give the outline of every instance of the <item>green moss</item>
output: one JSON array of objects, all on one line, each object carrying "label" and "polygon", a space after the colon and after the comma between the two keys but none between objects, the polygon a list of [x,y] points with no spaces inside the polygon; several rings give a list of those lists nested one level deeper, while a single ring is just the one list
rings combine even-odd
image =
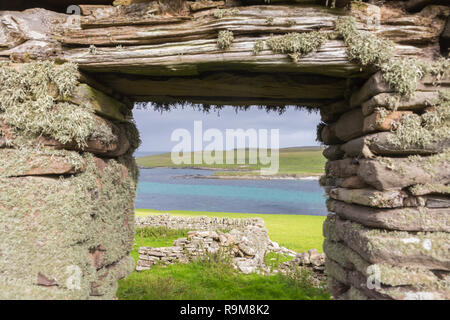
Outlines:
[{"label": "green moss", "polygon": [[19,69],[7,64],[1,64],[0,69],[0,119],[10,127],[14,138],[13,142],[17,147],[21,147],[35,138],[43,135],[54,139],[64,144],[74,142],[81,147],[85,147],[87,139],[94,137],[106,145],[114,142],[115,137],[109,127],[96,119],[92,108],[86,105],[80,106],[67,102],[58,101],[57,97],[67,97],[72,95],[77,85],[78,71],[76,65],[69,63],[58,66],[51,62],[35,62],[24,65]]},{"label": "green moss", "polygon": [[267,45],[273,52],[278,53],[288,54],[295,62],[298,62],[302,56],[314,51],[318,50],[325,42],[329,37],[324,33],[314,31],[307,33],[289,33],[285,35],[279,36],[271,36],[267,41]]},{"label": "green moss", "polygon": [[220,49],[225,50],[229,49],[231,46],[234,40],[233,32],[232,32],[228,30],[223,30],[219,32],[218,37],[217,44]]}]

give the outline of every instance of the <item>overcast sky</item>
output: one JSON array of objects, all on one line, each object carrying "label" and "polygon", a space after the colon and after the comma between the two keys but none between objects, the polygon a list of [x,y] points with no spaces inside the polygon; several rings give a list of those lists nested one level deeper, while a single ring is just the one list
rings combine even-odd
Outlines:
[{"label": "overcast sky", "polygon": [[204,131],[210,128],[220,129],[225,137],[225,129],[279,129],[280,139],[280,147],[309,146],[314,146],[319,144],[315,141],[316,127],[320,120],[320,115],[314,112],[310,113],[305,110],[295,110],[291,107],[284,114],[280,115],[275,112],[268,113],[264,110],[260,110],[256,107],[246,111],[240,111],[236,113],[234,108],[230,107],[226,107],[218,112],[212,112],[208,114],[202,112],[191,108],[179,109],[161,113],[150,108],[146,110],[134,110],[134,116],[136,123],[141,135],[142,145],[138,151],[143,152],[169,151],[178,143],[171,141],[171,134],[176,129],[183,128],[189,130],[193,135],[194,121],[202,120]]}]

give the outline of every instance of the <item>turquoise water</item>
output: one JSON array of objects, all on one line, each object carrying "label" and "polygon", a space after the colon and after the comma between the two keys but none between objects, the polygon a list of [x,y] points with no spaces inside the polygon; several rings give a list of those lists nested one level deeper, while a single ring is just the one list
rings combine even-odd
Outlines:
[{"label": "turquoise water", "polygon": [[180,210],[253,213],[292,214],[326,215],[325,199],[323,195],[324,191],[319,185],[317,180],[228,180],[193,178],[188,176],[197,175],[208,176],[215,172],[207,170],[185,169],[155,168],[157,169],[141,169],[136,206],[138,208],[149,208],[159,210]]}]

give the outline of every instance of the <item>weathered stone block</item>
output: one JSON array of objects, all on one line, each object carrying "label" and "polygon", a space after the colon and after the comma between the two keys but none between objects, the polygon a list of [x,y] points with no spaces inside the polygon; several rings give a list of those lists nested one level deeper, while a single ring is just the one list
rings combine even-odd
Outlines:
[{"label": "weathered stone block", "polygon": [[375,208],[345,203],[340,201],[328,200],[327,205],[328,210],[335,213],[341,218],[359,223],[367,227],[382,229],[408,231],[431,231],[450,232],[450,211],[446,208],[436,208],[418,207],[386,209]]},{"label": "weathered stone block", "polygon": [[360,157],[371,158],[376,156],[374,155],[389,156],[428,155],[439,153],[450,147],[450,139],[427,143],[423,146],[400,146],[391,142],[394,135],[394,133],[388,132],[378,132],[380,133],[371,134],[351,140],[340,146],[340,150],[344,152],[347,157]]},{"label": "weathered stone block", "polygon": [[384,112],[376,111],[368,116],[364,118],[363,131],[365,133],[370,133],[376,131],[390,131],[392,128],[392,124],[396,121],[400,120],[404,115],[413,113],[410,111],[385,111]]},{"label": "weathered stone block", "polygon": [[362,103],[362,110],[364,115],[367,116],[373,113],[377,107],[381,107],[389,109],[393,107],[393,102],[396,101],[395,108],[396,106],[396,110],[408,110],[421,111],[427,107],[434,106],[439,100],[439,92],[435,91],[427,92],[423,92],[417,91],[410,97],[403,97],[398,100],[399,98],[396,94],[392,93],[381,93]]},{"label": "weathered stone block", "polygon": [[338,178],[344,178],[353,176],[357,174],[359,165],[356,159],[350,158],[340,160],[330,161],[326,162],[325,171],[327,176]]},{"label": "weathered stone block", "polygon": [[[91,155],[86,155],[86,169],[83,173],[65,179],[34,177],[0,178],[0,189],[9,191],[0,193],[0,224],[6,228],[0,235],[1,269],[0,281],[2,288],[8,288],[0,291],[0,297],[4,299],[89,299],[91,292],[91,284],[97,281],[99,276],[96,269],[114,265],[128,255],[132,248],[134,237],[134,202],[136,182],[136,174],[131,161],[125,166],[114,160],[107,161],[104,167],[99,168]],[[39,284],[38,278],[39,274],[57,285],[49,286]],[[115,295],[115,286],[110,286],[111,290],[102,297],[109,299]],[[118,267],[117,274],[127,273],[129,268]],[[74,284],[71,279],[79,274]],[[72,290],[72,285],[76,285],[77,290]]]},{"label": "weathered stone block", "polygon": [[444,157],[438,156],[407,158],[391,158],[361,159],[359,162],[358,175],[363,181],[379,190],[384,190],[399,189],[416,184],[446,184],[450,183],[450,162]]},{"label": "weathered stone block", "polygon": [[425,205],[425,200],[418,197],[411,197],[406,192],[397,190],[380,191],[373,189],[357,189],[335,188],[330,191],[330,197],[336,200],[345,201],[343,202],[358,204],[371,207],[386,208],[396,208],[406,206],[410,206]]},{"label": "weathered stone block", "polygon": [[59,175],[74,174],[83,172],[86,166],[85,161],[78,152],[46,150],[35,151],[12,149],[0,149],[0,176],[6,177],[40,175]]},{"label": "weathered stone block", "polygon": [[342,242],[355,251],[365,260],[371,263],[381,263],[390,264],[396,266],[415,267],[450,271],[450,234],[443,232],[426,232],[412,233],[401,231],[386,231],[366,228],[359,224],[337,218],[335,222],[335,229],[336,233]]}]

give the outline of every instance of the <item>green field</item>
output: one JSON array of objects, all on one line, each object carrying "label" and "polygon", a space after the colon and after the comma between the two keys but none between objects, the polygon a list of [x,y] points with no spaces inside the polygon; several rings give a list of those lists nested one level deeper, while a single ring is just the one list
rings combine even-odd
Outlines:
[{"label": "green field", "polygon": [[[184,216],[197,216],[202,215],[210,217],[248,218],[253,217],[259,217],[264,219],[267,230],[268,229],[270,239],[277,242],[282,246],[298,252],[302,252],[314,248],[321,252],[322,250],[322,244],[324,239],[322,235],[322,225],[325,219],[323,216],[297,215],[273,214],[258,214],[236,213],[181,211],[176,210],[172,211],[163,211],[173,215]],[[143,216],[151,214],[160,214],[164,212],[161,211],[146,209],[136,209],[136,216]]]},{"label": "green field", "polygon": [[[262,299],[266,300],[281,299],[301,300],[322,299],[329,299],[329,294],[323,289],[315,287],[309,273],[303,272],[290,276],[276,275],[266,276],[257,274],[243,275],[232,268],[229,261],[219,259],[219,261],[202,261],[185,264],[178,264],[167,266],[155,266],[150,270],[139,272],[134,272],[127,278],[119,281],[118,298],[124,300],[153,300],[157,299],[178,300],[241,300]],[[283,246],[299,252],[314,248],[321,251],[323,238],[321,230],[324,217],[289,215],[251,214],[229,213],[177,211],[170,211],[169,214],[189,216],[204,215],[208,216],[238,218],[247,217],[262,217],[269,231],[270,238]],[[156,247],[171,246],[174,239],[187,236],[187,230],[169,230],[162,228],[146,228],[136,230],[134,247],[131,255],[137,262],[139,246],[151,246]],[[154,210],[137,210],[136,215],[141,216],[162,213]],[[285,261],[285,257],[275,257],[280,262]]]},{"label": "green field", "polygon": [[[279,175],[293,175],[298,176],[319,175],[323,173],[326,160],[322,154],[322,148],[318,147],[299,147],[295,148],[288,148],[280,149],[279,160],[280,162]],[[246,164],[208,164],[204,163],[196,165],[188,165],[184,164],[178,165],[173,164],[171,160],[171,154],[167,153],[139,158],[137,160],[138,165],[148,168],[165,167],[179,167],[202,168],[213,168],[218,170],[222,169],[227,170],[241,170],[238,172],[231,172],[229,171],[217,172],[216,175],[246,175],[259,174],[260,167],[268,167],[260,164],[248,164],[248,149],[246,155]],[[193,163],[194,152],[189,154]]]}]

